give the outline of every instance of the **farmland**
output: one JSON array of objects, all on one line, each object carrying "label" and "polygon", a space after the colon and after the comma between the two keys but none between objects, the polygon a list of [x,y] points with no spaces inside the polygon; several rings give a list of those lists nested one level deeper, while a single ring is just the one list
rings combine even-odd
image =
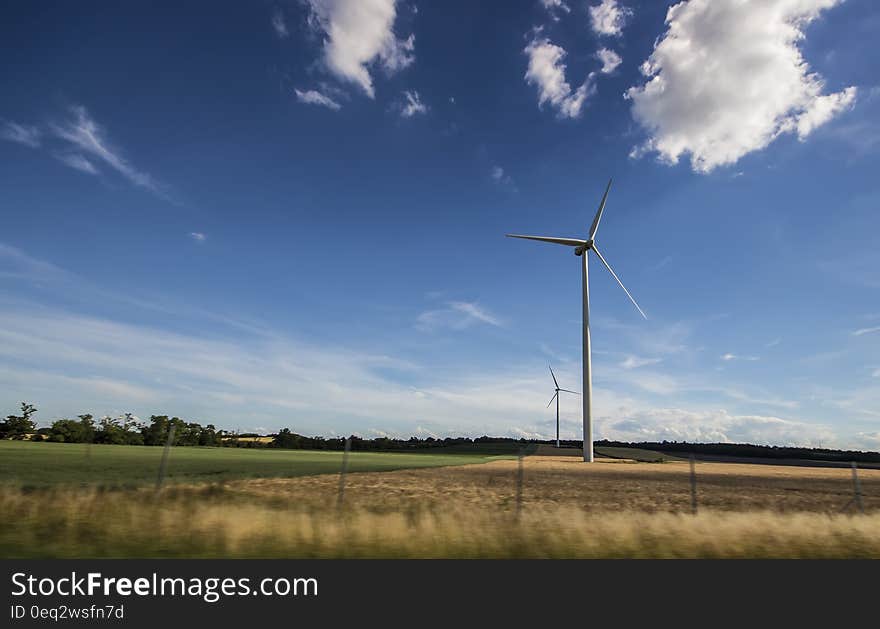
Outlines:
[{"label": "farmland", "polygon": [[[339,475],[326,473],[340,463],[341,452],[224,451],[224,460],[250,465],[256,457],[268,457],[259,475],[228,469],[213,481],[197,463],[202,449],[177,448],[171,452],[179,469],[189,469],[158,494],[145,482],[116,486],[55,483],[24,489],[10,482],[0,489],[0,557],[74,557],[880,557],[880,470],[861,470],[864,515],[841,511],[853,495],[849,469],[718,463],[697,463],[699,513],[691,514],[689,464],[682,462],[647,463],[607,458],[586,466],[573,456],[527,456],[524,461],[521,503],[517,506],[517,460],[507,457],[453,454],[353,454],[351,461],[372,470],[348,473],[343,505],[337,504]],[[160,448],[144,462],[144,470],[159,460]]]},{"label": "farmland", "polygon": [[[0,441],[0,482],[35,487],[63,484],[83,484],[107,487],[135,486],[155,483],[162,453],[162,447],[109,445],[40,443],[19,441]],[[222,482],[234,479],[254,477],[287,477],[334,473],[340,470],[343,454],[338,451],[301,451],[268,449],[176,447],[171,449],[166,480],[171,483]],[[415,468],[482,463],[492,459],[492,455],[447,453],[425,454],[390,454],[370,452],[351,453],[348,466],[350,471],[387,471],[411,467]]]}]

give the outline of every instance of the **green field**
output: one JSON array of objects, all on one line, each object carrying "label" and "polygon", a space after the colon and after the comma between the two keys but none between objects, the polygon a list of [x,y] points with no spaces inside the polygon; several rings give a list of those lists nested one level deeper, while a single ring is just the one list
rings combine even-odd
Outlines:
[{"label": "green field", "polygon": [[[127,487],[155,483],[163,451],[162,447],[113,445],[102,445],[0,441],[0,482],[35,487],[68,484],[84,484],[109,487]],[[216,482],[245,478],[270,477],[290,477],[339,473],[344,455],[338,451],[294,450],[237,448],[175,447],[170,450],[166,479],[169,483]],[[352,472],[376,471],[447,466],[481,463],[507,457],[483,452],[467,454],[453,453],[396,453],[352,452],[349,458],[348,470]]]}]

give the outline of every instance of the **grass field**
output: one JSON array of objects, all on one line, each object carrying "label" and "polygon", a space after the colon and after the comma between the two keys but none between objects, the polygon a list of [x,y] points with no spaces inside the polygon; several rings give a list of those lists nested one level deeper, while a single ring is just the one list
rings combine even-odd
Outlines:
[{"label": "grass field", "polygon": [[[17,441],[0,441],[0,483],[11,483],[22,486],[49,486],[57,484],[82,484],[122,487],[156,483],[163,447],[48,443]],[[342,451],[301,451],[268,449],[176,447],[170,450],[166,480],[170,482],[219,482],[242,478],[283,477],[339,473],[342,461]],[[482,453],[463,454],[453,453],[367,453],[355,452],[350,454],[348,468],[352,472],[387,471],[400,469],[460,465],[490,461],[502,455]]]}]

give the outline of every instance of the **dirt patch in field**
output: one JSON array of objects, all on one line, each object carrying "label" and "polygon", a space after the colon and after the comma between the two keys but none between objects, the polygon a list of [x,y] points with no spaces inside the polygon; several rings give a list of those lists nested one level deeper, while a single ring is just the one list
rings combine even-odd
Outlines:
[{"label": "dirt patch in field", "polygon": [[[573,507],[594,511],[689,512],[691,502],[689,468],[687,463],[639,463],[623,460],[601,460],[589,465],[569,456],[534,456],[524,458],[523,508],[529,510],[555,506]],[[381,511],[402,511],[422,507],[439,508],[496,507],[501,510],[513,508],[516,498],[517,460],[505,460],[479,465],[373,473],[354,473],[346,476],[345,506]],[[854,494],[850,470],[842,469],[699,462],[696,467],[698,504],[702,508],[730,511],[761,510],[778,511],[839,512]],[[305,507],[330,507],[337,501],[339,476],[325,476],[237,481],[227,484],[227,489],[254,497],[287,502]],[[859,470],[865,510],[880,510],[880,470]]]}]

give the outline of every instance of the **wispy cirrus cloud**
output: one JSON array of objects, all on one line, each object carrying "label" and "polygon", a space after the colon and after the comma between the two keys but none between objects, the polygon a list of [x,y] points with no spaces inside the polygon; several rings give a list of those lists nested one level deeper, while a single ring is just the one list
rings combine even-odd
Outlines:
[{"label": "wispy cirrus cloud", "polygon": [[624,369],[634,369],[655,364],[662,362],[662,358],[648,358],[630,355],[618,365]]},{"label": "wispy cirrus cloud", "polygon": [[310,90],[302,91],[295,88],[294,90],[297,100],[302,103],[307,104],[322,106],[330,109],[336,111],[340,109],[341,105],[330,97],[316,90]]},{"label": "wispy cirrus cloud", "polygon": [[858,329],[851,332],[852,336],[861,336],[874,333],[880,332],[880,326],[875,327],[871,327]]},{"label": "wispy cirrus cloud", "polygon": [[272,28],[278,37],[282,39],[289,37],[289,33],[284,14],[280,9],[276,9],[272,14],[271,21]]},{"label": "wispy cirrus cloud", "polygon": [[749,361],[757,361],[761,358],[757,356],[748,356],[738,355],[731,353],[726,353],[721,355],[720,359],[727,362],[738,360]]},{"label": "wispy cirrus cloud", "polygon": [[24,145],[35,149],[41,145],[42,133],[40,129],[34,126],[24,125],[16,123],[12,121],[3,121],[0,127],[0,138],[9,141]]},{"label": "wispy cirrus cloud", "polygon": [[430,332],[444,328],[456,330],[461,330],[469,328],[476,324],[486,324],[494,326],[501,326],[501,321],[487,309],[473,302],[451,301],[441,308],[424,311],[417,317],[416,324],[417,329]]},{"label": "wispy cirrus cloud", "polygon": [[102,128],[90,115],[85,107],[77,105],[70,108],[71,117],[65,122],[51,124],[50,128],[55,135],[81,151],[114,170],[136,186],[142,187],[166,199],[170,200],[162,185],[157,182],[151,175],[137,168],[124,157],[119,150],[114,148],[108,141]]},{"label": "wispy cirrus cloud", "polygon": [[422,101],[417,91],[413,90],[404,90],[403,95],[405,100],[401,103],[400,110],[400,115],[405,118],[410,118],[416,115],[425,114],[428,112],[428,107]]},{"label": "wispy cirrus cloud", "polygon": [[80,105],[69,107],[67,120],[54,121],[40,127],[24,125],[6,121],[0,131],[0,138],[19,143],[36,149],[44,147],[60,162],[80,172],[96,176],[102,174],[97,165],[106,166],[120,175],[134,185],[145,189],[169,202],[175,202],[164,186],[149,174],[135,167],[121,152],[110,143],[103,128],[92,118],[86,108]]},{"label": "wispy cirrus cloud", "polygon": [[79,153],[56,153],[55,156],[58,160],[70,167],[88,174],[97,175],[100,173],[99,172],[92,162]]}]

